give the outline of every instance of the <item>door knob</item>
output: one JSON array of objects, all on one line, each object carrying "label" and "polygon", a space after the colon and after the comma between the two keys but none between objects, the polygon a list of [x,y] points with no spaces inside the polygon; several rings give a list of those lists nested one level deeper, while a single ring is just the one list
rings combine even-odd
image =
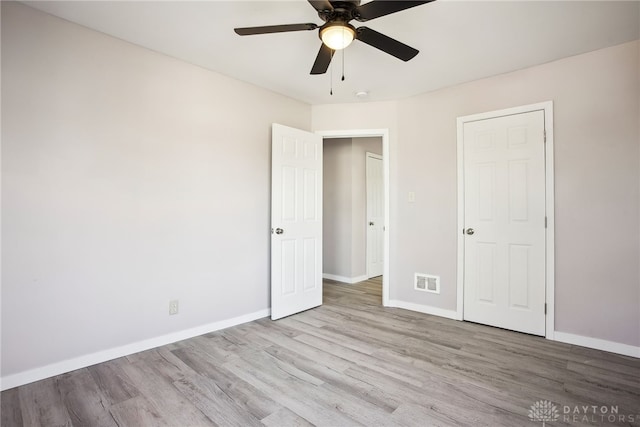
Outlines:
[{"label": "door knob", "polygon": [[369,222],[369,226],[374,226],[374,222]]},{"label": "door knob", "polygon": [[473,228],[469,228],[466,230],[466,234],[469,235],[473,235],[475,231],[474,230]]},{"label": "door knob", "polygon": [[275,231],[276,234],[283,234],[284,230],[280,228],[276,228]]}]

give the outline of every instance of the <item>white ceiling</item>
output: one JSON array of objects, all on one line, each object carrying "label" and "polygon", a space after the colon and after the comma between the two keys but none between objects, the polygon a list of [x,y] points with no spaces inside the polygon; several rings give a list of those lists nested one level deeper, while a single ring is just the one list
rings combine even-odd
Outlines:
[{"label": "white ceiling", "polygon": [[311,104],[361,102],[354,95],[356,91],[367,90],[372,101],[397,99],[493,75],[499,74],[622,43],[640,38],[640,3],[636,1],[502,1],[494,2],[441,0],[363,23],[353,22],[356,27],[365,25],[418,49],[418,56],[406,63],[357,41],[345,50],[345,82],[340,81],[342,55],[338,52],[333,61],[333,97],[329,94],[330,74],[315,76],[309,74],[320,44],[316,31],[285,33],[239,37],[232,29],[236,27],[314,22],[323,23],[306,0],[272,1],[237,1],[27,1],[28,5],[127,41],[292,97]]}]

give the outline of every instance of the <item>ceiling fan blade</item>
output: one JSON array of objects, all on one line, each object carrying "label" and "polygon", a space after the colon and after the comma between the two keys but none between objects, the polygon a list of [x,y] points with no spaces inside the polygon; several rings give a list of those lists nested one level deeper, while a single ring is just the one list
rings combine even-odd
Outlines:
[{"label": "ceiling fan blade", "polygon": [[376,18],[394,13],[434,1],[435,0],[419,0],[415,1],[393,0],[374,0],[356,8],[355,13],[355,19],[361,22],[371,20]]},{"label": "ceiling fan blade", "polygon": [[318,11],[329,11],[333,10],[333,7],[329,1],[330,0],[308,0],[309,3]]},{"label": "ceiling fan blade", "polygon": [[316,24],[312,23],[305,23],[301,24],[288,24],[284,25],[264,26],[257,27],[235,28],[234,30],[237,34],[242,36],[285,32],[312,30],[319,28]]},{"label": "ceiling fan blade", "polygon": [[404,61],[408,61],[417,55],[419,51],[394,39],[376,31],[366,27],[359,27],[356,31],[356,39],[357,39],[367,44]]},{"label": "ceiling fan blade", "polygon": [[319,74],[324,74],[327,70],[331,62],[333,55],[335,51],[328,47],[323,43],[321,46],[315,61],[311,70],[310,74],[314,75]]}]

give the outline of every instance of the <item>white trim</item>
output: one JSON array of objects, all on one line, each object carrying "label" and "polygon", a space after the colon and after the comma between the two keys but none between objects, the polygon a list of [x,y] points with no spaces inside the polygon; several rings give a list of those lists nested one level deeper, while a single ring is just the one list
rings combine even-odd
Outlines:
[{"label": "white trim", "polygon": [[547,222],[546,235],[546,299],[547,309],[545,331],[546,339],[554,339],[555,321],[555,274],[554,251],[555,247],[554,184],[554,160],[553,101],[539,103],[461,117],[457,117],[457,166],[458,188],[458,225],[456,233],[458,237],[457,270],[457,294],[456,315],[458,320],[463,320],[464,264],[464,239],[461,231],[465,228],[464,219],[464,198],[463,127],[465,123],[481,120],[542,110],[544,114],[546,136],[545,151],[545,197]]},{"label": "white trim", "polygon": [[390,268],[389,270],[390,260],[390,195],[390,146],[389,129],[357,129],[353,130],[339,130],[315,131],[324,138],[342,138],[365,137],[382,137],[383,155],[383,164],[384,196],[385,200],[384,213],[385,217],[384,222],[384,247],[383,251],[384,261],[383,273],[382,296],[382,302],[383,306],[389,306],[390,284]]},{"label": "white trim", "polygon": [[389,300],[389,307],[399,308],[431,315],[433,315],[450,319],[457,320],[457,311],[444,309],[439,308],[425,305],[412,303],[396,300]]},{"label": "white trim", "polygon": [[349,278],[349,277],[323,273],[323,278],[335,281],[344,283],[353,284],[368,280],[368,279],[367,275],[358,276]]},{"label": "white trim", "polygon": [[556,341],[579,346],[591,348],[632,357],[640,358],[640,346],[634,346],[610,341],[563,332],[555,331],[553,340]]},{"label": "white trim", "polygon": [[555,225],[554,162],[554,134],[553,111],[553,104],[551,100],[540,105],[544,108],[545,128],[545,151],[546,211],[547,222],[546,235],[546,302],[547,306],[546,321],[546,338],[553,340],[555,332]]},{"label": "white trim", "polygon": [[75,370],[147,350],[205,334],[270,316],[270,309],[264,309],[256,312],[172,333],[101,351],[51,364],[41,367],[6,376],[0,379],[0,390],[5,390],[51,377]]},{"label": "white trim", "polygon": [[463,127],[464,123],[459,117],[457,120],[457,185],[458,191],[457,196],[458,216],[456,233],[457,237],[457,265],[456,298],[456,320],[463,320],[463,313],[464,295],[463,291],[464,281],[464,237],[463,233],[464,225],[464,174]]}]

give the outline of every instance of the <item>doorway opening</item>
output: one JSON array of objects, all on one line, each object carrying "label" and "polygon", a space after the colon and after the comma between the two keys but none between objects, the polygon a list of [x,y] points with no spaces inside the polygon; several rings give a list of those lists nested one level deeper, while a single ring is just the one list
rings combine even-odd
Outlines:
[{"label": "doorway opening", "polygon": [[372,302],[377,298],[377,304],[388,305],[389,297],[388,269],[389,251],[388,225],[389,211],[388,155],[389,147],[388,129],[378,130],[328,131],[316,133],[323,137],[323,162],[324,166],[323,201],[323,276],[329,289],[331,285],[358,284],[351,288],[365,295]]}]

